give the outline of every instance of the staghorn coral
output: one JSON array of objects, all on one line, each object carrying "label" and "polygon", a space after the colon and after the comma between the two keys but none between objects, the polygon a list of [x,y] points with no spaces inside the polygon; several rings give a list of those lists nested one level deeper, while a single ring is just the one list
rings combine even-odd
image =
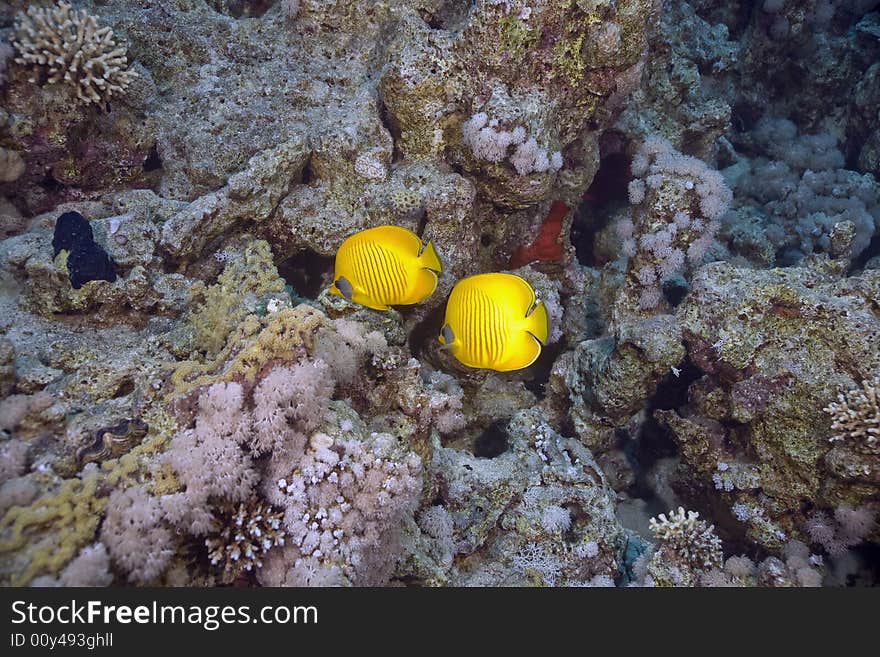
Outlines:
[{"label": "staghorn coral", "polygon": [[837,401],[829,403],[823,410],[832,416],[831,430],[836,433],[829,438],[829,442],[848,441],[855,449],[873,453],[880,453],[880,378],[863,381],[861,388],[855,388],[838,394]]},{"label": "staghorn coral", "polygon": [[118,45],[110,27],[98,27],[97,20],[84,10],[74,10],[71,4],[62,1],[53,7],[43,8],[33,5],[16,17],[16,36],[12,43],[17,52],[16,63],[32,67],[33,74],[29,81],[36,83],[42,79],[49,84],[62,84],[72,87],[76,98],[84,104],[105,104],[113,95],[121,95],[138,74],[130,70],[124,48]]}]

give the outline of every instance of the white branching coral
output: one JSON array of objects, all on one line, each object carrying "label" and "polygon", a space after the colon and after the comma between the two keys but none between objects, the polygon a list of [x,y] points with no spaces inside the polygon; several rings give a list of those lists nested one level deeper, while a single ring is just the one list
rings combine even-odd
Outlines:
[{"label": "white branching coral", "polygon": [[244,571],[250,572],[263,566],[262,556],[275,546],[284,546],[286,533],[282,525],[283,512],[275,510],[256,496],[225,512],[220,533],[205,540],[205,544],[209,551],[209,557],[213,565],[222,567],[225,576],[230,581]]},{"label": "white branching coral", "polygon": [[836,433],[828,439],[832,442],[847,440],[854,441],[854,446],[872,452],[880,451],[880,378],[864,381],[862,387],[839,393],[837,401],[822,409],[833,417],[831,429]]},{"label": "white branching coral", "polygon": [[113,96],[122,94],[137,74],[129,69],[125,48],[118,44],[110,27],[99,27],[96,19],[84,10],[74,10],[70,3],[60,2],[54,6],[45,8],[32,6],[26,12],[17,14],[13,44],[17,54],[14,62],[33,68],[32,83],[65,84],[72,87],[78,100],[85,104],[104,104]]},{"label": "white branching coral", "polygon": [[695,511],[686,511],[680,506],[677,511],[670,511],[669,516],[662,514],[649,520],[649,527],[661,544],[660,554],[664,553],[664,558],[680,562],[689,569],[700,570],[720,567],[723,557],[721,542],[714,532],[714,526],[699,519],[699,513]]}]

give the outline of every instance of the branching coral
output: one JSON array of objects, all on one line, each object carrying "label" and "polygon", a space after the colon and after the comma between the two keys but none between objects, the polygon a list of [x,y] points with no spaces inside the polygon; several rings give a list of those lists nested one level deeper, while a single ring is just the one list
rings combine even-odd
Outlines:
[{"label": "branching coral", "polygon": [[84,104],[104,104],[113,96],[122,94],[137,74],[129,69],[125,49],[117,44],[111,28],[98,26],[97,20],[84,10],[75,11],[70,4],[62,1],[53,7],[45,8],[31,6],[26,13],[17,15],[15,38],[12,43],[18,54],[14,61],[34,68],[34,74],[29,81],[36,83],[43,77],[48,84],[62,83],[73,88],[76,98]]},{"label": "branching coral", "polygon": [[222,568],[227,581],[232,581],[239,573],[263,567],[262,556],[275,546],[284,546],[286,533],[282,526],[282,512],[273,509],[257,497],[253,497],[245,502],[224,511],[220,524],[222,528],[219,534],[206,539],[205,544],[208,548],[211,563]]},{"label": "branching coral", "polygon": [[677,511],[670,511],[669,518],[665,513],[650,519],[649,524],[651,530],[660,542],[648,565],[648,573],[655,583],[662,585],[683,586],[692,586],[698,581],[701,574],[722,566],[723,553],[720,541],[714,531],[714,526],[699,519],[699,513],[679,507]]},{"label": "branching coral", "polygon": [[839,393],[837,402],[831,402],[824,410],[832,416],[832,430],[836,433],[828,440],[832,442],[841,441],[849,441],[854,448],[871,453],[880,453],[880,379],[863,381],[862,387]]}]

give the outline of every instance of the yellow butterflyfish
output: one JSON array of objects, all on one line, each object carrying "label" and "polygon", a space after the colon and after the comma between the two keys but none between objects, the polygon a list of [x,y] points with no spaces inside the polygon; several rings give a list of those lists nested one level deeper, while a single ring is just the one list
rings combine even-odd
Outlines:
[{"label": "yellow butterflyfish", "polygon": [[385,225],[361,231],[347,238],[336,253],[334,279],[330,292],[354,302],[376,310],[386,310],[392,305],[405,305],[417,303],[429,297],[437,287],[441,264],[435,248],[430,241],[424,246],[418,235],[405,228],[389,225]]},{"label": "yellow butterflyfish", "polygon": [[537,359],[548,337],[548,317],[546,309],[528,282],[516,275],[504,273],[485,273],[460,280],[453,288],[447,303],[445,318],[439,339],[459,362],[470,367],[506,371],[521,369],[529,366]]}]

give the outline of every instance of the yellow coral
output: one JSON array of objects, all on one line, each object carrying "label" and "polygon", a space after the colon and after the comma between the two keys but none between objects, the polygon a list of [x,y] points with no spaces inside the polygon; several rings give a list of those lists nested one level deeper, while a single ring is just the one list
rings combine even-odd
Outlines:
[{"label": "yellow coral", "polygon": [[211,355],[218,353],[226,344],[230,334],[247,315],[254,310],[257,299],[264,294],[284,292],[284,284],[273,262],[271,250],[267,242],[260,240],[253,242],[246,248],[242,257],[234,259],[227,265],[215,284],[207,289],[204,302],[189,318],[195,332],[197,345]]},{"label": "yellow coral", "polygon": [[41,496],[28,507],[11,507],[0,521],[0,529],[5,537],[0,542],[0,554],[19,550],[32,540],[34,532],[39,531],[44,537],[28,555],[28,562],[24,570],[13,575],[11,583],[14,587],[24,585],[41,572],[55,574],[75,556],[80,548],[92,540],[106,502],[105,498],[95,497],[100,478],[95,472],[80,479],[69,479],[63,482],[57,492]]},{"label": "yellow coral", "polygon": [[173,398],[202,386],[243,376],[247,381],[253,381],[262,368],[272,360],[290,361],[299,359],[313,350],[315,332],[327,323],[327,317],[318,310],[306,304],[301,304],[294,308],[287,308],[262,318],[251,315],[242,322],[227,345],[211,363],[204,364],[196,361],[184,361],[173,365],[174,369],[171,378],[172,390],[167,399]]},{"label": "yellow coral", "polygon": [[92,471],[82,477],[64,480],[56,491],[43,495],[27,507],[11,507],[0,520],[0,554],[16,553],[29,545],[36,545],[26,554],[27,564],[22,570],[12,575],[10,583],[14,586],[22,586],[41,573],[55,575],[86,545],[93,541],[100,520],[107,503],[107,497],[101,491],[104,486],[114,487],[125,481],[139,480],[145,462],[143,457],[161,450],[177,428],[174,420],[163,409],[152,409],[143,416],[150,426],[150,432],[142,443],[123,456],[103,462],[100,470]]}]

